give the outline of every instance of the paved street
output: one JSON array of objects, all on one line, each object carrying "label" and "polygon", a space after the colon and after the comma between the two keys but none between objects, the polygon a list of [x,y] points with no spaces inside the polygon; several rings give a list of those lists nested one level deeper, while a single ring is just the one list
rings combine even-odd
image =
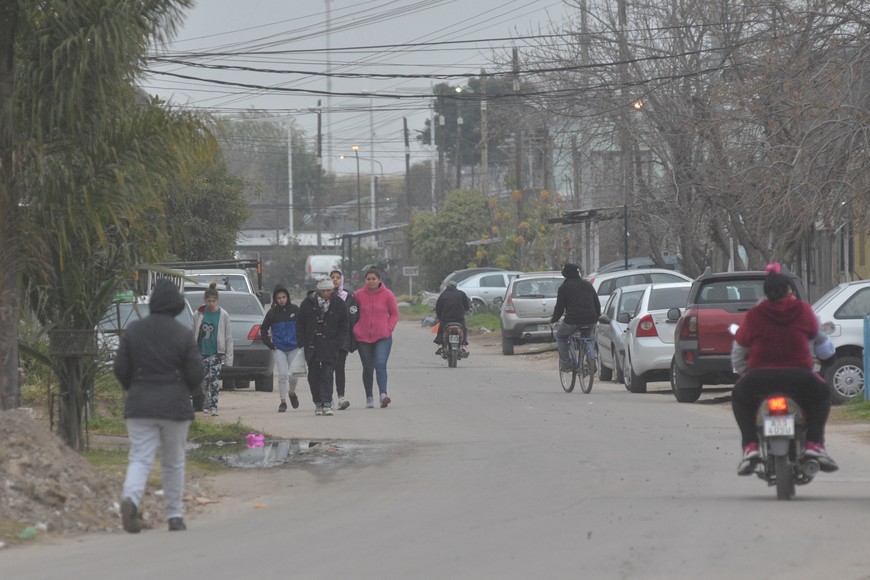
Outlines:
[{"label": "paved street", "polygon": [[870,441],[867,428],[835,427],[829,428],[828,447],[842,467],[839,473],[820,475],[810,486],[798,488],[796,500],[781,503],[760,479],[737,477],[738,433],[727,404],[677,404],[665,383],[651,384],[651,393],[633,395],[615,383],[596,384],[589,395],[561,391],[553,356],[501,355],[498,337],[474,342],[472,356],[454,370],[433,355],[432,334],[415,323],[401,322],[397,331],[389,367],[392,404],[388,409],[365,409],[356,356],[349,363],[351,408],[332,417],[315,417],[305,381],[300,381],[301,409],[278,415],[278,393],[232,392],[223,396],[220,419],[241,421],[281,438],[371,442],[371,455],[347,464],[313,464],[240,474],[251,485],[251,496],[229,498],[191,521],[187,533],[171,534],[162,526],[139,535],[110,534],[0,551],[0,578],[54,579],[271,578],[687,578],[869,578],[865,552],[870,496]]}]

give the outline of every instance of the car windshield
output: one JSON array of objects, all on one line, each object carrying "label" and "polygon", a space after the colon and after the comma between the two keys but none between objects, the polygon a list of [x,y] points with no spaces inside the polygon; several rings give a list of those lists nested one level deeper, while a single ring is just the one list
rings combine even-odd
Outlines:
[{"label": "car windshield", "polygon": [[248,283],[244,276],[240,275],[222,274],[218,275],[212,274],[197,274],[187,274],[187,277],[194,281],[195,285],[207,286],[212,282],[216,282],[218,290],[227,290],[241,292],[249,292]]},{"label": "car windshield", "polygon": [[698,295],[697,302],[700,304],[708,303],[735,302],[752,302],[764,297],[763,288],[763,279],[755,280],[725,280],[713,281],[703,286]]},{"label": "car windshield", "polygon": [[687,302],[690,286],[684,287],[660,288],[654,288],[650,290],[650,294],[648,310],[652,311],[657,310],[667,310],[671,308],[681,307],[685,307]]},{"label": "car windshield", "polygon": [[558,288],[564,280],[560,278],[556,279],[549,278],[547,279],[535,279],[519,280],[514,283],[513,294],[514,298],[553,298],[557,296]]},{"label": "car windshield", "polygon": [[[127,328],[131,321],[147,317],[150,313],[148,305],[141,303],[115,303],[112,304],[99,324],[100,330],[105,333],[119,332]],[[184,325],[189,327],[192,326],[192,318],[189,311],[186,307],[174,318]]]},{"label": "car windshield", "polygon": [[[219,294],[219,306],[225,310],[231,315],[258,316],[263,316],[263,311],[259,301],[254,295],[242,292],[234,293],[227,292]],[[202,304],[202,293],[198,292],[195,294],[189,293],[188,298],[195,310]]]}]

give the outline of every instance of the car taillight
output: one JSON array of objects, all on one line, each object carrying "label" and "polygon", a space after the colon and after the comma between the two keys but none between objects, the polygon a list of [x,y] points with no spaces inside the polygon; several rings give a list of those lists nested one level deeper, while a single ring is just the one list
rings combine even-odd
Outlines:
[{"label": "car taillight", "polygon": [[635,335],[637,337],[656,337],[658,336],[656,327],[653,319],[650,314],[647,314],[642,317],[638,324]]},{"label": "car taillight", "polygon": [[596,277],[592,276],[588,278],[588,281],[590,284],[594,284],[595,278]]},{"label": "car taillight", "polygon": [[685,317],[681,328],[680,335],[681,339],[692,339],[696,340],[698,337],[698,319],[696,315],[690,315]]},{"label": "car taillight", "polygon": [[262,340],[260,333],[260,325],[258,324],[252,327],[247,337],[247,339],[251,341]]},{"label": "car taillight", "polygon": [[504,308],[504,312],[512,314],[515,313],[511,296],[508,296],[507,300],[505,303]]},{"label": "car taillight", "polygon": [[767,404],[768,410],[771,415],[784,415],[788,414],[788,403],[786,397],[772,397],[767,400]]}]

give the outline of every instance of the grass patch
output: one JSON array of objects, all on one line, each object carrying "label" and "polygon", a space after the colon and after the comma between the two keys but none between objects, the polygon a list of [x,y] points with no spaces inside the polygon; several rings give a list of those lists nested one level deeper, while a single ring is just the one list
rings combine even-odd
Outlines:
[{"label": "grass patch", "polygon": [[466,318],[466,324],[469,329],[469,332],[472,333],[482,327],[492,330],[496,330],[500,329],[499,316],[497,312],[491,311],[484,311],[471,315]]},{"label": "grass patch", "polygon": [[870,401],[866,401],[860,396],[839,407],[839,414],[843,420],[854,422],[870,422]]},{"label": "grass patch", "polygon": [[428,314],[434,312],[433,308],[427,305],[417,303],[419,304],[412,304],[408,306],[403,306],[399,307],[399,311],[403,318],[413,320],[419,320]]}]

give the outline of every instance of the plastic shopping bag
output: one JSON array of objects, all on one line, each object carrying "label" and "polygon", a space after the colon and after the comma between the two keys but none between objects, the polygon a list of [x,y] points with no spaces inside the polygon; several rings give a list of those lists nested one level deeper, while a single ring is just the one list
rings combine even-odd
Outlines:
[{"label": "plastic shopping bag", "polygon": [[289,375],[297,377],[303,377],[307,376],[307,368],[304,351],[304,347],[300,347],[296,351],[293,358],[290,363],[289,368]]}]

